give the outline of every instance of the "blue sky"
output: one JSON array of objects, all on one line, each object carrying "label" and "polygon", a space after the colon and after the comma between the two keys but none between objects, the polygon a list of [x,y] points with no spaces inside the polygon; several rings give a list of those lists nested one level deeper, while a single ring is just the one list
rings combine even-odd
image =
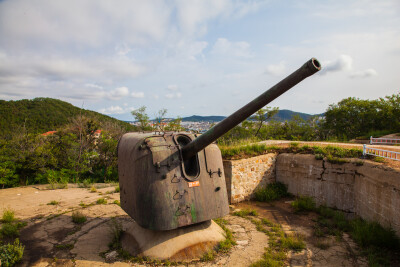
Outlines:
[{"label": "blue sky", "polygon": [[147,107],[147,112],[152,118],[161,108],[166,108],[168,117],[196,115],[229,115],[295,70],[313,56],[322,63],[323,71],[309,78],[273,102],[269,106],[314,114],[324,112],[329,105],[347,97],[358,97],[364,99],[372,99],[400,93],[400,1],[310,1],[258,1],[196,0],[96,1],[74,0],[67,1],[37,0],[2,0],[0,4],[0,99],[11,100],[40,97],[57,98],[87,109],[98,111],[123,120],[131,120],[130,111],[143,105]]}]

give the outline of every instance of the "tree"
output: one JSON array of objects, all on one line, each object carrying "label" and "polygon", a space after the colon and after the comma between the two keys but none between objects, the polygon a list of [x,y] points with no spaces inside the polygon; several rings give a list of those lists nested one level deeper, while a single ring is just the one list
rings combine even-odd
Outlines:
[{"label": "tree", "polygon": [[131,113],[135,118],[135,120],[139,122],[141,130],[144,131],[150,128],[149,125],[149,118],[147,114],[145,112],[146,108],[147,107],[143,106],[138,109],[132,111]]},{"label": "tree", "polygon": [[164,128],[163,121],[165,118],[166,112],[167,114],[167,109],[164,108],[159,110],[157,115],[156,116],[156,129],[160,131],[164,131]]},{"label": "tree", "polygon": [[175,119],[170,121],[166,127],[165,126],[165,130],[170,131],[183,131],[184,129],[181,125],[182,118],[179,117]]},{"label": "tree", "polygon": [[255,134],[255,136],[257,136],[264,122],[265,121],[270,120],[273,116],[277,114],[279,110],[279,108],[275,108],[267,107],[259,110],[255,113],[255,118],[257,122],[258,125],[257,130]]}]

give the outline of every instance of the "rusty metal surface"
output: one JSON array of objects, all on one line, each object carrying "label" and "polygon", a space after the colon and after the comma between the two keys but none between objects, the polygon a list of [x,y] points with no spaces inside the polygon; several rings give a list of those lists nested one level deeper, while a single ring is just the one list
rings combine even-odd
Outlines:
[{"label": "rusty metal surface", "polygon": [[182,151],[183,157],[184,159],[188,159],[207,146],[234,127],[239,124],[260,109],[278,97],[303,80],[317,72],[321,69],[320,63],[314,58],[312,58],[304,64],[304,65],[274,86],[237,111],[216,125],[200,136],[194,141],[184,147]]},{"label": "rusty metal surface", "polygon": [[[201,222],[226,215],[229,211],[225,179],[221,154],[217,146],[214,143],[198,153],[197,157],[199,172],[197,176],[193,177],[185,175],[184,166],[179,146],[174,139],[178,134],[172,133],[160,135],[135,133],[127,133],[121,139],[118,146],[118,167],[120,184],[121,206],[138,224],[145,228],[156,230],[169,230],[184,226]],[[194,135],[187,133],[178,133],[194,140]]]}]

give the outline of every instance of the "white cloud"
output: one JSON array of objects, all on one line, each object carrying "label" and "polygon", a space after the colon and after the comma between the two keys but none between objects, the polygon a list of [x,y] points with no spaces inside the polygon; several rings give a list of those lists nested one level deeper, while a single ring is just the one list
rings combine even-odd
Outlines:
[{"label": "white cloud", "polygon": [[144,96],[144,92],[132,92],[131,95],[132,98],[144,98],[145,94]]},{"label": "white cloud", "polygon": [[321,72],[319,73],[324,74],[325,74],[329,72],[350,71],[352,70],[353,61],[352,57],[351,57],[347,55],[341,55],[340,57],[333,61],[327,61],[322,63],[323,67]]},{"label": "white cloud", "polygon": [[367,69],[363,71],[356,71],[350,74],[350,77],[353,78],[364,78],[378,75],[379,74],[375,71],[377,70],[371,69]]},{"label": "white cloud", "polygon": [[221,55],[231,57],[237,57],[248,58],[252,57],[251,53],[250,52],[250,44],[246,42],[243,41],[239,42],[230,42],[228,39],[224,38],[218,38],[212,49],[211,53],[218,55]]},{"label": "white cloud", "polygon": [[134,110],[134,107],[126,107],[124,108],[117,105],[115,106],[111,106],[107,108],[100,109],[99,112],[104,114],[111,115],[120,114],[124,114],[128,113],[133,110]]},{"label": "white cloud", "polygon": [[108,95],[108,98],[112,100],[120,100],[120,99],[129,95],[129,89],[126,87],[118,87],[120,88],[116,88],[110,91]]},{"label": "white cloud", "polygon": [[268,65],[265,72],[267,74],[276,75],[274,76],[279,76],[285,73],[286,69],[286,67],[285,62],[282,61],[278,64],[272,65]]},{"label": "white cloud", "polygon": [[178,86],[174,84],[173,85],[169,85],[167,86],[167,90],[174,91],[178,90]]},{"label": "white cloud", "polygon": [[181,96],[183,95],[179,92],[175,92],[177,93],[169,93],[165,94],[165,97],[169,99],[175,99],[183,97]]}]

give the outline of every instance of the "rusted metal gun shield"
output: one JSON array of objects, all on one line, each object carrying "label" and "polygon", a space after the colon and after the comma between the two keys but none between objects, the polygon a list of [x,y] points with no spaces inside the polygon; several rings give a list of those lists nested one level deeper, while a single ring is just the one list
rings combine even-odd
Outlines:
[{"label": "rusted metal gun shield", "polygon": [[[200,173],[198,178],[195,182],[197,186],[189,186],[189,182],[182,177],[182,163],[179,156],[179,151],[173,139],[174,134],[163,135],[128,133],[121,138],[118,147],[118,167],[120,182],[121,207],[142,227],[157,230],[168,230],[224,216],[229,213],[228,198],[226,190],[225,178],[222,171],[221,176],[218,175],[218,168],[223,170],[222,159],[218,148],[214,143],[197,154],[200,168]],[[183,133],[193,139],[193,134]],[[159,167],[155,166],[154,162],[160,162]],[[151,148],[152,144],[156,146],[155,150]],[[166,140],[156,139],[160,137]],[[210,177],[210,166],[212,166]]]}]

